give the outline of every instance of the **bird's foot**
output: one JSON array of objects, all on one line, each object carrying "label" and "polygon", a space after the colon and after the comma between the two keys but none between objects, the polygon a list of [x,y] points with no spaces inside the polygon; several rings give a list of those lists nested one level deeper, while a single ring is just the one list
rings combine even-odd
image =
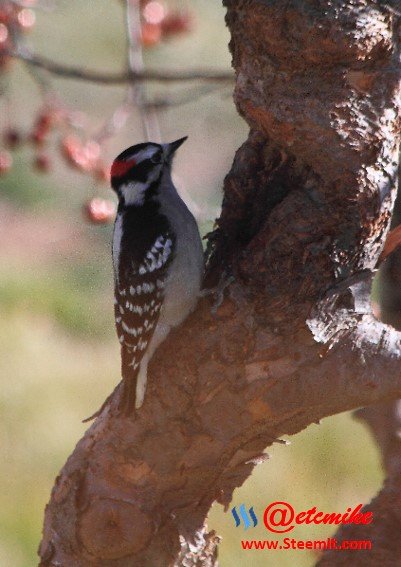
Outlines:
[{"label": "bird's foot", "polygon": [[216,316],[218,308],[222,305],[224,298],[224,293],[226,289],[229,285],[235,281],[234,275],[229,275],[224,271],[217,286],[213,288],[205,289],[201,291],[201,297],[205,297],[211,295],[215,295],[215,300],[211,309],[211,313]]}]

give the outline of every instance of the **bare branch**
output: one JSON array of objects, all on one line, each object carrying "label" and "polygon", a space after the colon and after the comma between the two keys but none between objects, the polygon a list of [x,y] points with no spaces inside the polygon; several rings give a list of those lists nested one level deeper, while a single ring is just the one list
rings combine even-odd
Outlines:
[{"label": "bare branch", "polygon": [[234,73],[227,71],[216,71],[208,69],[195,69],[188,71],[172,71],[158,70],[138,72],[130,71],[123,71],[119,73],[104,73],[87,69],[61,64],[53,61],[45,57],[32,54],[24,48],[17,51],[10,51],[6,54],[29,64],[47,71],[62,78],[80,80],[108,85],[118,85],[139,82],[183,82],[189,81],[226,82],[234,82]]},{"label": "bare branch", "polygon": [[[384,487],[371,503],[367,504],[363,510],[373,512],[373,525],[363,526],[342,526],[335,534],[336,541],[361,539],[373,543],[373,549],[360,558],[360,565],[367,566],[399,564],[401,559],[401,547],[395,544],[398,540],[396,536],[401,530],[400,504],[401,496],[401,410],[400,400],[385,403],[362,408],[355,412],[355,417],[365,422],[371,431],[381,453],[386,477]],[[392,222],[393,230],[389,232],[380,259],[387,256],[381,275],[381,298],[380,313],[382,320],[399,329],[400,284],[399,271],[401,257],[399,248],[392,252],[397,243],[401,210],[400,190],[398,192]],[[319,562],[319,567],[355,564],[355,554],[348,551],[341,553],[326,551]]]},{"label": "bare branch", "polygon": [[[156,97],[143,103],[145,107],[161,109],[179,106],[189,104],[195,102],[201,98],[221,92],[223,87],[221,85],[213,86],[195,87],[191,89],[186,89],[184,93],[156,98]],[[226,93],[222,92],[221,97],[232,97],[232,90]]]},{"label": "bare branch", "polygon": [[132,111],[132,104],[126,100],[116,107],[114,111],[110,118],[108,118],[98,131],[93,137],[94,140],[100,144],[104,143],[108,139],[115,135],[119,131],[123,128],[126,122]]},{"label": "bare branch", "polygon": [[[135,74],[140,74],[144,72],[144,64],[141,37],[140,4],[139,0],[126,0],[125,4],[126,20],[127,52],[128,66],[131,72]],[[130,83],[128,88],[127,97],[128,102],[137,107],[140,113],[145,139],[160,142],[161,138],[160,128],[155,107],[149,107],[144,104],[146,95],[145,90],[145,85],[141,82]]]},{"label": "bare branch", "polygon": [[[222,91],[222,85],[214,86],[195,87],[192,89],[186,89],[185,93],[167,96],[155,97],[149,100],[145,100],[143,104],[144,109],[163,109],[181,106],[194,103],[202,97],[206,97],[220,92],[222,97],[232,97],[231,90],[227,92]],[[133,107],[129,102],[125,101],[116,108],[112,115],[92,138],[101,144],[114,135],[125,125],[127,119],[131,113]]]}]

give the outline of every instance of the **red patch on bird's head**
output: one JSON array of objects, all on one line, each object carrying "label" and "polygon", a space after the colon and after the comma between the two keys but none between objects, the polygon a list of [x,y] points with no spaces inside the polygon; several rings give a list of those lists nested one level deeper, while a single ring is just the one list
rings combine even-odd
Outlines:
[{"label": "red patch on bird's head", "polygon": [[134,159],[124,160],[118,160],[116,159],[113,163],[111,169],[111,177],[121,177],[125,175],[130,169],[136,165],[136,161]]}]

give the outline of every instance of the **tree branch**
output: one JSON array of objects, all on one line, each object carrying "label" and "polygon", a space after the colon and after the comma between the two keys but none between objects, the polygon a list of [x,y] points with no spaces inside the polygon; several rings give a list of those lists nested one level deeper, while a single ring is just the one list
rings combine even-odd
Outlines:
[{"label": "tree branch", "polygon": [[24,48],[17,51],[8,51],[7,55],[23,61],[31,66],[38,67],[62,78],[80,80],[107,85],[112,85],[136,83],[141,82],[184,82],[195,81],[218,82],[231,82],[235,79],[231,72],[217,71],[206,69],[195,69],[188,71],[164,71],[158,70],[138,72],[128,70],[117,73],[105,73],[59,63],[42,56],[32,54]]},{"label": "tree branch", "polygon": [[[128,68],[132,74],[140,74],[144,72],[144,64],[141,40],[140,0],[125,0],[127,47]],[[139,109],[143,129],[144,137],[147,141],[161,142],[161,135],[157,115],[154,107],[145,106],[145,92],[144,83],[135,81],[128,86],[127,97],[131,104]]]},{"label": "tree branch", "polygon": [[[401,548],[398,544],[398,534],[401,529],[401,517],[399,513],[401,500],[401,423],[400,400],[362,408],[355,412],[355,416],[368,425],[382,454],[383,466],[387,476],[383,488],[370,504],[365,506],[363,511],[371,511],[373,515],[373,523],[368,526],[351,526],[340,528],[335,535],[336,541],[349,540],[364,540],[372,543],[372,549],[358,555],[359,564],[364,566],[388,565],[399,564],[401,560]],[[380,275],[380,316],[383,321],[390,324],[396,328],[400,329],[400,248],[393,251],[386,259]],[[340,555],[336,552],[325,552],[319,563],[319,567],[340,565],[355,564],[355,552],[344,551]],[[397,197],[392,220],[392,229],[400,223],[401,203],[400,188]]]},{"label": "tree branch", "polygon": [[400,20],[371,1],[321,0],[226,0],[227,22],[232,35],[231,48],[237,76],[235,98],[238,109],[252,127],[248,139],[238,151],[226,181],[222,214],[210,241],[208,281],[218,280],[223,270],[236,277],[215,317],[211,313],[211,304],[203,298],[194,314],[161,345],[149,366],[149,384],[144,405],[132,419],[114,416],[119,393],[86,433],[58,477],[47,509],[41,550],[42,566],[71,565],[129,566],[216,565],[216,537],[206,533],[205,518],[214,500],[228,506],[234,489],[245,481],[269,444],[282,435],[294,433],[329,414],[401,396],[401,334],[371,317],[362,279],[374,269],[387,231],[394,200],[399,147],[400,79],[394,71],[400,59]]},{"label": "tree branch", "polygon": [[401,548],[399,537],[401,526],[401,479],[400,402],[397,401],[363,409],[357,412],[357,417],[368,424],[382,452],[384,465],[387,475],[383,488],[375,498],[368,505],[363,508],[363,512],[370,511],[373,515],[373,522],[368,525],[351,525],[341,527],[334,536],[339,541],[367,541],[372,543],[372,548],[357,554],[353,551],[344,551],[340,554],[336,551],[325,552],[318,564],[319,567],[345,566],[349,565],[373,567],[380,565],[397,566],[401,560]]}]

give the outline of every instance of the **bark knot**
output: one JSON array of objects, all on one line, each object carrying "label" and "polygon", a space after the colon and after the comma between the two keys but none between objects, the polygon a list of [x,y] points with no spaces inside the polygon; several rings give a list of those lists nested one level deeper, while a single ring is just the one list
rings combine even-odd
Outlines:
[{"label": "bark knot", "polygon": [[80,538],[84,546],[89,553],[99,559],[117,559],[128,555],[135,554],[145,547],[152,535],[154,530],[152,519],[135,505],[125,502],[108,499],[103,499],[93,502],[83,515],[80,523],[79,532]]}]

